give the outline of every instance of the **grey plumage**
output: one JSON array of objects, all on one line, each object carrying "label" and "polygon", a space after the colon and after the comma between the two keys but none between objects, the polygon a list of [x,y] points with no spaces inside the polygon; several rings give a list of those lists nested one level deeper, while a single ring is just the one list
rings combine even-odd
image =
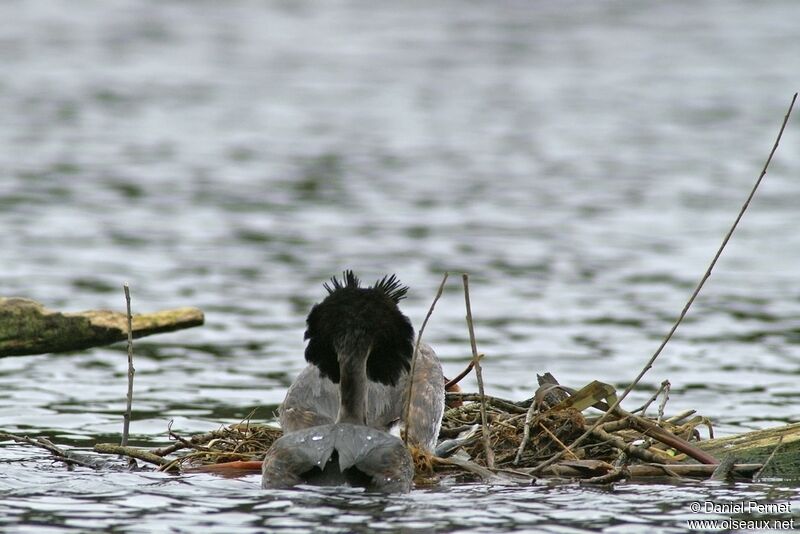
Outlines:
[{"label": "grey plumage", "polygon": [[286,434],[274,443],[264,459],[262,485],[266,488],[285,488],[305,483],[319,485],[338,485],[346,483],[365,487],[368,491],[389,492],[410,492],[414,469],[410,454],[401,440],[384,432],[364,426],[344,423],[314,427]]},{"label": "grey plumage", "polygon": [[[280,410],[284,436],[275,442],[265,457],[261,485],[266,488],[290,487],[299,484],[348,484],[382,492],[406,492],[410,490],[414,472],[413,462],[404,442],[386,432],[392,424],[402,418],[406,387],[414,346],[414,332],[410,320],[396,306],[408,289],[393,275],[382,278],[373,287],[363,288],[353,271],[344,271],[341,281],[335,277],[325,287],[329,295],[321,302],[313,306],[307,318],[305,358],[310,364],[290,387]],[[433,350],[425,345],[418,354],[409,406],[408,440],[432,452],[435,446],[444,408],[444,381],[440,364]]]},{"label": "grey plumage", "polygon": [[[440,362],[432,348],[423,342],[420,348],[415,370],[416,377],[414,381],[410,407],[409,428],[409,441],[429,452],[435,449],[444,409],[444,379]],[[279,410],[280,422],[283,429],[287,433],[315,426],[329,424],[336,421],[340,403],[338,386],[329,379],[321,376],[317,366],[309,365],[303,370],[289,389]],[[402,418],[408,373],[403,373],[398,383],[394,386],[373,382],[368,382],[366,410],[366,425],[385,431]]]}]

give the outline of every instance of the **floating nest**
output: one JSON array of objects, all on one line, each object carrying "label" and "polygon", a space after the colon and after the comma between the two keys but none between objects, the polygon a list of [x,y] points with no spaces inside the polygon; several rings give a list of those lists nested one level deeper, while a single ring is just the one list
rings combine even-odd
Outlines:
[{"label": "floating nest", "polygon": [[162,470],[184,470],[188,468],[232,462],[251,461],[261,460],[274,441],[283,435],[282,429],[273,426],[265,425],[255,425],[248,422],[237,423],[205,434],[194,436],[189,440],[183,440],[170,431],[171,436],[184,444],[191,451],[181,455],[170,463],[162,466]]},{"label": "floating nest", "polygon": [[[605,421],[594,428],[600,413],[607,412],[616,400],[615,388],[595,381],[578,391],[562,387],[551,375],[540,377],[540,386],[533,398],[519,402],[493,397],[461,393],[447,393],[448,407],[443,418],[437,457],[411,446],[418,484],[437,484],[445,477],[455,476],[460,480],[529,480],[541,476],[580,478],[600,483],[638,476],[709,477],[716,465],[697,465],[719,463],[702,451],[698,427],[706,425],[713,438],[713,430],[708,420],[690,411],[671,417],[648,418],[618,409],[603,415]],[[255,470],[274,441],[283,434],[276,426],[251,424],[249,420],[185,439],[171,430],[169,435],[176,443],[164,448],[148,451],[145,456],[128,454],[157,464],[161,470],[182,472],[205,471],[234,475]],[[752,475],[758,465],[735,466],[737,475]],[[100,452],[127,454],[117,448]],[[586,434],[578,446],[567,447]],[[482,403],[486,413],[486,425],[482,419]],[[664,401],[658,410],[663,413]]]}]

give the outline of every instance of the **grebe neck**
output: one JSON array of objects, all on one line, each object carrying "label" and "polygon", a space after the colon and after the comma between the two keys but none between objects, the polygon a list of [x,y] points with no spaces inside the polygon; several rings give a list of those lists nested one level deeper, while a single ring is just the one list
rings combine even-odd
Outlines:
[{"label": "grebe neck", "polygon": [[339,357],[340,379],[340,406],[336,422],[366,425],[366,402],[368,383],[366,364],[367,360],[366,354],[362,355],[352,355],[348,353],[343,353]]}]

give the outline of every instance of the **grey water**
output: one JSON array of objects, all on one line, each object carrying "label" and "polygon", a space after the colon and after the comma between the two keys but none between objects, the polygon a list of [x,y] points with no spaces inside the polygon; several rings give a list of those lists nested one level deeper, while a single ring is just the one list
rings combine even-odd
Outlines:
[{"label": "grey water", "polygon": [[[182,1],[8,1],[0,3],[0,277],[0,295],[30,297],[58,310],[124,309],[123,281],[131,285],[134,313],[188,305],[205,310],[206,326],[137,341],[132,442],[143,447],[167,444],[167,425],[185,436],[243,420],[268,421],[302,366],[304,318],[329,276],[353,267],[367,282],[392,272],[412,288],[402,308],[419,328],[444,272],[469,273],[476,332],[489,394],[514,399],[530,397],[538,373],[548,371],[575,388],[597,379],[625,388],[656,348],[701,276],[763,165],[791,97],[800,85],[800,5],[793,1],[543,2]],[[256,475],[232,480],[206,475],[173,476],[144,471],[68,469],[43,451],[5,441],[0,444],[0,532],[334,532],[687,531],[690,519],[729,517],[691,512],[693,502],[775,502],[800,507],[800,488],[791,479],[731,484],[624,483],[596,489],[569,483],[510,486],[455,483],[385,498],[345,489],[264,491]],[[683,325],[626,405],[635,408],[669,378],[672,387],[667,414],[697,408],[723,436],[800,420],[800,122],[794,117],[754,202]],[[0,359],[0,430],[41,437],[88,454],[95,443],[119,440],[126,387],[126,347],[117,345],[74,353]],[[425,332],[451,377],[464,367],[470,354],[459,276],[453,276]],[[462,386],[476,390],[472,376]]]}]

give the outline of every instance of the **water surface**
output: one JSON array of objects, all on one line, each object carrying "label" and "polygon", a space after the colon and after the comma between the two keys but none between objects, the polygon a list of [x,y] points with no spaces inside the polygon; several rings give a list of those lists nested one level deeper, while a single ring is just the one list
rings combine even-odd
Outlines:
[{"label": "water surface", "polygon": [[[130,282],[135,312],[192,304],[206,311],[206,326],[137,342],[133,440],[144,447],[165,444],[167,424],[187,435],[241,420],[257,408],[255,419],[269,419],[302,362],[304,317],[328,276],[353,267],[368,281],[394,271],[411,289],[403,308],[419,326],[444,271],[469,272],[479,350],[484,353],[489,394],[515,399],[530,397],[537,372],[551,371],[564,383],[578,387],[595,378],[624,388],[655,349],[701,275],[764,162],[800,72],[794,2],[561,3],[359,2],[148,2],[6,2],[0,5],[0,111],[0,295],[33,297],[56,309],[124,308],[121,283]],[[150,473],[68,471],[37,450],[5,442],[0,449],[0,529],[23,532],[109,531],[192,532],[425,530],[483,531],[601,529],[683,531],[694,500],[799,501],[794,482],[728,485],[621,484],[610,490],[546,484],[522,488],[453,484],[392,498],[337,491],[264,492],[255,476],[231,481],[203,475],[177,477]],[[629,402],[633,408],[668,378],[673,386],[668,413],[694,408],[712,419],[721,435],[797,421],[800,365],[800,296],[796,281],[800,252],[799,130],[791,124],[762,188],[687,320]],[[61,445],[90,449],[95,442],[118,440],[126,386],[124,346],[67,354],[0,359],[0,430],[49,437]],[[470,358],[461,290],[455,275],[425,332],[453,376]]]}]

